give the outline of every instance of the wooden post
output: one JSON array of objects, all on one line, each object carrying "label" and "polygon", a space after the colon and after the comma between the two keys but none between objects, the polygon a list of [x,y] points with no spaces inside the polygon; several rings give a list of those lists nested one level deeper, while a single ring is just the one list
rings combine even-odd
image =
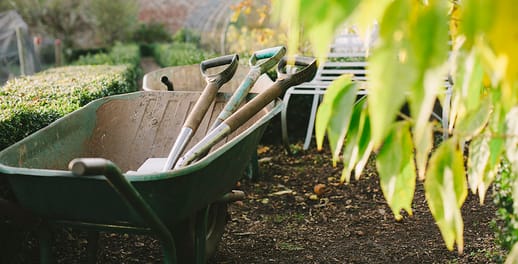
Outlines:
[{"label": "wooden post", "polygon": [[36,56],[38,61],[42,62],[41,61],[41,52],[42,38],[43,37],[37,36],[33,38],[33,42]]},{"label": "wooden post", "polygon": [[61,66],[62,64],[62,54],[61,41],[60,39],[56,39],[55,42],[55,65],[57,66]]},{"label": "wooden post", "polygon": [[18,51],[20,64],[20,71],[21,75],[26,75],[26,59],[25,61],[26,56],[24,46],[24,39],[22,33],[21,27],[17,27],[15,30],[16,34]]}]

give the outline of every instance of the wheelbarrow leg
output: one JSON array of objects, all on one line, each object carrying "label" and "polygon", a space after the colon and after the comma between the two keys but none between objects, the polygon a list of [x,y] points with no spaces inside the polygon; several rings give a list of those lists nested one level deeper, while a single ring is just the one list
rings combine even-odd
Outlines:
[{"label": "wheelbarrow leg", "polygon": [[88,231],[87,238],[87,263],[95,264],[97,260],[98,241],[99,239],[99,231]]},{"label": "wheelbarrow leg", "polygon": [[195,234],[195,264],[202,264],[206,263],[206,252],[207,222],[209,211],[209,205],[196,214]]},{"label": "wheelbarrow leg", "polygon": [[253,153],[250,161],[247,166],[245,175],[248,180],[258,180],[259,178],[259,173],[258,156],[257,151],[253,151],[255,152]]},{"label": "wheelbarrow leg", "polygon": [[42,225],[38,230],[39,241],[40,255],[40,263],[43,264],[49,264],[54,263],[51,246],[52,240],[52,235],[50,226],[46,225]]}]

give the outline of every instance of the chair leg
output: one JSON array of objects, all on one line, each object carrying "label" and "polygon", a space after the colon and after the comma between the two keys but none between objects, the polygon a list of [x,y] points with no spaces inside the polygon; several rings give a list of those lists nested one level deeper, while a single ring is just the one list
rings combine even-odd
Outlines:
[{"label": "chair leg", "polygon": [[284,106],[281,112],[281,124],[282,140],[284,147],[286,150],[288,154],[292,154],[290,148],[288,133],[287,128],[287,113],[288,103],[291,96],[292,87],[286,91],[286,92],[284,96],[283,101]]},{"label": "chair leg", "polygon": [[446,92],[446,95],[443,107],[442,116],[443,136],[443,140],[447,139],[449,135],[448,131],[449,129],[449,119],[451,103],[452,89],[453,88],[449,87],[448,88]]},{"label": "chair leg", "polygon": [[320,100],[320,96],[318,93],[313,95],[313,100],[310,115],[307,129],[306,134],[306,136],[303,148],[306,151],[309,147],[314,128],[315,121],[317,109]]}]

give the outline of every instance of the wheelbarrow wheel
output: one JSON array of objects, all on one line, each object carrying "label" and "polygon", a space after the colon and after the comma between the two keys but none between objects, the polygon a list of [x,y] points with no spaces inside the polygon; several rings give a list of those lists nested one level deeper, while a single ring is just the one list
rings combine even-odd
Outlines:
[{"label": "wheelbarrow wheel", "polygon": [[[208,260],[214,255],[222,238],[227,221],[228,220],[227,203],[214,203],[210,205],[207,220],[206,238],[205,259]],[[195,231],[196,221],[195,217],[192,217],[175,226],[173,230],[173,234],[175,241],[178,263],[192,263],[193,259],[195,259]]]}]

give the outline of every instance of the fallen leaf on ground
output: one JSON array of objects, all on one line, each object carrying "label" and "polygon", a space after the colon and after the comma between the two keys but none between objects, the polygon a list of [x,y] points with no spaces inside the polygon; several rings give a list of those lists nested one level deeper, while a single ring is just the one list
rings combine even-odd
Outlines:
[{"label": "fallen leaf on ground", "polygon": [[316,195],[320,195],[324,194],[326,186],[325,184],[316,184],[313,189],[313,190]]}]

